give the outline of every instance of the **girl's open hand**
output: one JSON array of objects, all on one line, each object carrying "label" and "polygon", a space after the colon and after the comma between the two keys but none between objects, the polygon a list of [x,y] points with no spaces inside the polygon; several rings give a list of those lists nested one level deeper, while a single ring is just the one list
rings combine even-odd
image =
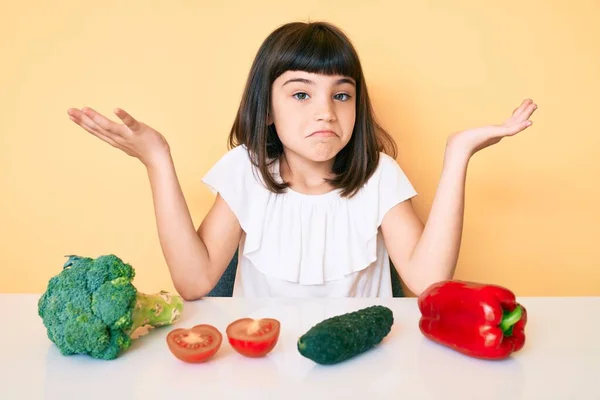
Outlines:
[{"label": "girl's open hand", "polygon": [[491,125],[467,130],[456,133],[451,136],[448,143],[453,147],[457,147],[466,152],[470,156],[483,149],[497,143],[505,137],[515,135],[529,127],[532,123],[529,119],[538,106],[530,99],[527,99],[518,107],[513,112],[512,116],[506,120],[500,125]]},{"label": "girl's open hand", "polygon": [[163,135],[147,125],[134,119],[131,115],[121,109],[115,109],[114,112],[123,123],[119,123],[112,121],[101,114],[88,107],[80,109],[72,108],[68,110],[68,114],[71,120],[93,135],[132,156],[137,158],[147,167],[156,160],[169,154],[169,146]]}]

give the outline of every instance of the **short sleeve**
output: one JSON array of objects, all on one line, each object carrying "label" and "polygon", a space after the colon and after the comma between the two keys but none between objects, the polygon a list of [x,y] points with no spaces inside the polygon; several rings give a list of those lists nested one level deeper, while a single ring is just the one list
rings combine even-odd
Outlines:
[{"label": "short sleeve", "polygon": [[248,199],[252,197],[252,192],[257,190],[255,182],[252,178],[252,165],[245,146],[237,146],[225,154],[205,175],[202,180],[214,194],[218,193],[229,206],[238,219],[243,228],[248,220],[249,212]]},{"label": "short sleeve", "polygon": [[386,154],[382,153],[378,173],[378,213],[378,226],[381,224],[388,211],[396,205],[417,195],[417,193],[410,181],[395,159]]}]

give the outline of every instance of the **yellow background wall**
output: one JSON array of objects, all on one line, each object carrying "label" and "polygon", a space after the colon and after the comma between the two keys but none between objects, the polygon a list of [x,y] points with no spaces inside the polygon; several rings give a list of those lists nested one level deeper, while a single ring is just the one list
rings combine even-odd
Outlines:
[{"label": "yellow background wall", "polygon": [[278,25],[294,20],[327,20],[345,29],[359,51],[378,116],[398,141],[400,163],[419,192],[414,205],[424,220],[432,203],[441,169],[446,137],[455,130],[503,121],[525,97],[532,97],[539,105],[532,128],[476,155],[469,166],[463,246],[456,278],[502,283],[521,295],[600,295],[600,166],[600,134],[598,126],[600,82],[600,4],[593,1],[475,1],[324,1],[192,2],[105,1],[93,4],[79,1],[4,1],[0,18],[0,206],[0,292],[42,292],[49,278],[60,271],[66,254],[94,256],[113,252],[137,268],[136,286],[144,292],[173,289],[158,242],[148,181],[142,164],[89,134],[68,120],[66,109],[88,105],[110,116],[113,107],[121,107],[162,132],[171,144],[178,174],[196,226],[200,222],[214,199],[199,180],[226,150],[226,140],[252,59],[264,38]]}]

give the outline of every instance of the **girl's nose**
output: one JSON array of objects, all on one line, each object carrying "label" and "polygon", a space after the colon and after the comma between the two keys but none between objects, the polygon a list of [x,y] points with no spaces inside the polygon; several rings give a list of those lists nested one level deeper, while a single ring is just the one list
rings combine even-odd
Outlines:
[{"label": "girl's nose", "polygon": [[330,122],[335,121],[335,113],[331,101],[324,101],[319,105],[314,117],[317,121],[321,121]]}]

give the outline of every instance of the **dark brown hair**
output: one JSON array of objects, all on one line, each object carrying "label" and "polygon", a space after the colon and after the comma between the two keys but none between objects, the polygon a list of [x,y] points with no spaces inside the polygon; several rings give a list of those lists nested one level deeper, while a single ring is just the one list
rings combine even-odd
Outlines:
[{"label": "dark brown hair", "polygon": [[336,188],[341,189],[341,196],[353,196],[370,177],[378,166],[380,150],[395,158],[397,149],[393,139],[375,120],[362,69],[357,53],[347,36],[338,28],[326,22],[314,22],[310,23],[294,22],[282,26],[273,31],[261,45],[251,67],[239,109],[229,135],[229,149],[243,144],[247,147],[253,164],[257,167],[267,188],[276,193],[283,193],[288,184],[275,181],[269,170],[270,163],[283,154],[283,146],[278,137],[274,124],[267,126],[271,100],[271,88],[274,81],[286,71],[299,71],[351,77],[356,81],[356,120],[351,139],[345,147],[336,155],[332,169],[335,177],[328,181]]}]

